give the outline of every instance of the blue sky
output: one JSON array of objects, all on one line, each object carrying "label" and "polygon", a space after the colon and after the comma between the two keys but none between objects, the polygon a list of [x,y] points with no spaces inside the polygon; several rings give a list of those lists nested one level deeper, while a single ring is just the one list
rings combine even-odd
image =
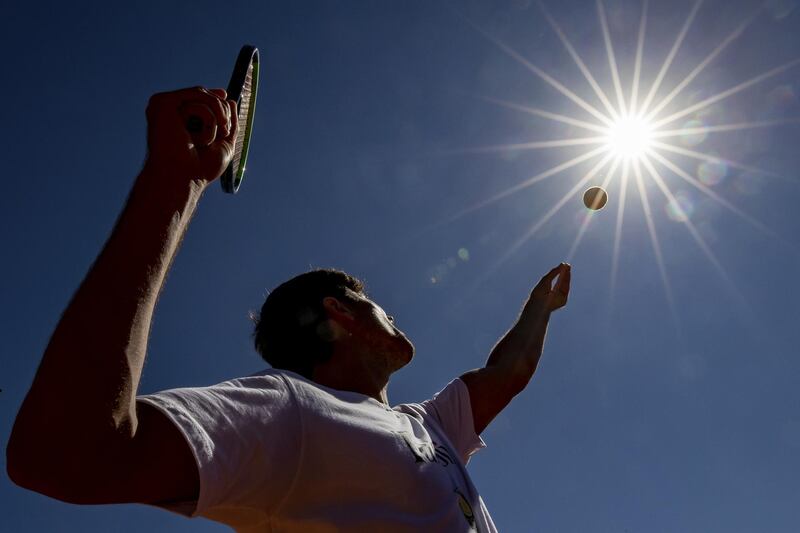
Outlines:
[{"label": "blue sky", "polygon": [[[470,149],[593,135],[575,126],[498,104],[500,100],[594,123],[598,120],[517,59],[524,58],[601,112],[604,106],[534,1],[239,2],[38,3],[5,8],[0,36],[5,84],[4,127],[0,133],[7,187],[0,199],[0,231],[6,252],[0,268],[4,349],[0,385],[0,441],[5,446],[14,417],[60,314],[110,232],[145,155],[145,102],[155,92],[196,85],[225,86],[239,46],[251,42],[262,50],[263,74],[248,174],[237,196],[224,195],[215,184],[203,198],[159,302],[140,392],[207,384],[257,371],[264,366],[251,347],[247,311],[258,308],[267,289],[312,266],[334,266],[358,275],[418,347],[415,361],[396,375],[389,390],[392,403],[426,399],[458,374],[482,364],[494,342],[513,321],[529,290],[547,269],[568,257],[574,268],[570,306],[554,315],[542,362],[533,382],[483,434],[489,447],[473,458],[470,471],[501,532],[790,532],[800,525],[800,394],[797,390],[800,305],[800,225],[797,221],[798,165],[800,66],[789,66],[662,128],[693,128],[695,132],[666,139],[684,153],[656,150],[703,188],[655,164],[682,210],[668,209],[668,199],[645,171],[642,179],[662,257],[660,268],[643,206],[636,186],[628,187],[616,261],[615,248],[622,170],[601,169],[585,186],[608,180],[609,205],[595,214],[574,253],[570,253],[587,214],[578,192],[567,196],[598,159],[585,161],[472,211],[468,209],[588,151],[587,145],[539,149]],[[745,1],[706,0],[695,15],[653,101],[663,98],[750,16],[753,20],[665,108],[663,116],[679,112],[800,57],[800,8],[791,0]],[[192,521],[144,506],[72,507],[18,488],[0,476],[3,528],[12,531],[225,531],[224,527],[201,519]],[[597,11],[592,1],[544,3],[614,106],[616,94]],[[640,100],[651,87],[694,4],[686,0],[650,0],[642,58]],[[605,14],[624,92],[630,102],[641,2],[605,0]],[[700,132],[696,128],[745,123],[762,127]],[[563,199],[563,205],[531,236],[529,230]],[[686,154],[688,150],[720,159],[708,162]]]}]

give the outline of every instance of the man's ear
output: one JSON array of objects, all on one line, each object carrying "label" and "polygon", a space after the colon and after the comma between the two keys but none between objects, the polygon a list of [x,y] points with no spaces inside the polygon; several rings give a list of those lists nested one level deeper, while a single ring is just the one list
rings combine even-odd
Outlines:
[{"label": "man's ear", "polygon": [[350,306],[336,298],[328,296],[323,299],[323,306],[328,318],[341,323],[345,323],[355,319],[355,315]]},{"label": "man's ear", "polygon": [[317,333],[322,338],[329,342],[346,337],[351,335],[347,328],[347,324],[354,322],[355,316],[351,308],[343,302],[333,297],[325,297],[323,300],[323,305],[327,318],[320,323]]}]

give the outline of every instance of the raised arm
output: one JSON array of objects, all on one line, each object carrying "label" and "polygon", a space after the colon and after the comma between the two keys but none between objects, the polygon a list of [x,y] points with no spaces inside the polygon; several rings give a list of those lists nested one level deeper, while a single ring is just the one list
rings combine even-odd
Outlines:
[{"label": "raised arm", "polygon": [[[140,429],[135,400],[144,361],[153,311],[168,271],[200,197],[208,184],[220,175],[231,158],[236,125],[235,102],[225,101],[225,91],[196,88],[154,95],[148,105],[148,157],[108,241],[63,314],[49,342],[30,389],[18,413],[6,451],[8,473],[15,483],[56,498],[77,503],[102,503],[121,499],[138,500],[135,475],[153,469],[153,464],[142,466],[135,452],[159,446],[159,434],[170,440],[163,445],[173,449],[180,445],[177,433],[150,411],[142,410],[141,419],[149,427]],[[174,487],[185,480],[155,484],[155,500],[177,496],[169,492],[192,491],[195,487]],[[184,127],[189,114],[201,116],[208,127],[192,139]],[[123,495],[114,496],[115,487],[127,482],[131,485]]]},{"label": "raised arm", "polygon": [[493,348],[485,367],[468,372],[461,376],[469,391],[475,429],[479,435],[511,400],[515,396],[524,389],[534,374],[541,356],[549,320],[552,312],[566,305],[569,291],[571,269],[568,264],[562,263],[546,274],[535,287],[523,308],[518,320]]}]

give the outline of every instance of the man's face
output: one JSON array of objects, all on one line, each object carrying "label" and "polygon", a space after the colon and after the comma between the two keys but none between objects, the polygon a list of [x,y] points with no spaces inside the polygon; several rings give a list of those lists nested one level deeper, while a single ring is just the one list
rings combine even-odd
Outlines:
[{"label": "man's face", "polygon": [[347,290],[352,300],[352,305],[356,318],[356,324],[352,332],[359,340],[363,342],[368,350],[386,357],[386,361],[391,365],[392,370],[396,370],[409,363],[413,357],[414,347],[408,338],[394,324],[394,319],[385,312],[383,308],[364,295]]}]

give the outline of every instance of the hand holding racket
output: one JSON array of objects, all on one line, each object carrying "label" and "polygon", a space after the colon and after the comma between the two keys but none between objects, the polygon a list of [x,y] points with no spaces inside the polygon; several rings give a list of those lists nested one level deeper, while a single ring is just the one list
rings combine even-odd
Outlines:
[{"label": "hand holding racket", "polygon": [[[220,176],[229,165],[234,153],[236,136],[238,132],[238,121],[235,102],[226,99],[226,91],[222,89],[207,90],[200,87],[177,90],[153,95],[147,107],[148,129],[148,157],[147,164],[168,170],[177,179],[199,180],[208,183]],[[202,130],[193,133],[187,132],[186,123],[192,117],[197,117],[203,121]]]},{"label": "hand holding racket", "polygon": [[[257,48],[246,44],[240,51],[227,89],[227,97],[236,103],[236,113],[240,127],[234,137],[234,146],[232,159],[221,178],[221,185],[225,192],[236,193],[243,179],[252,130],[254,117],[259,75],[260,56]],[[187,130],[192,134],[193,138],[206,139],[213,137],[209,131],[207,120],[211,118],[207,113],[205,122],[202,115],[198,113],[190,116],[186,122]]]},{"label": "hand holding racket", "polygon": [[[200,87],[155,95],[148,106],[149,138],[149,153],[148,162],[159,161],[175,170],[190,172],[190,176],[209,182],[220,176],[223,190],[230,193],[237,192],[244,175],[252,130],[259,76],[259,52],[254,46],[244,46],[240,51],[227,90],[217,89],[207,90]],[[176,109],[180,118],[180,132],[174,120]]]}]

